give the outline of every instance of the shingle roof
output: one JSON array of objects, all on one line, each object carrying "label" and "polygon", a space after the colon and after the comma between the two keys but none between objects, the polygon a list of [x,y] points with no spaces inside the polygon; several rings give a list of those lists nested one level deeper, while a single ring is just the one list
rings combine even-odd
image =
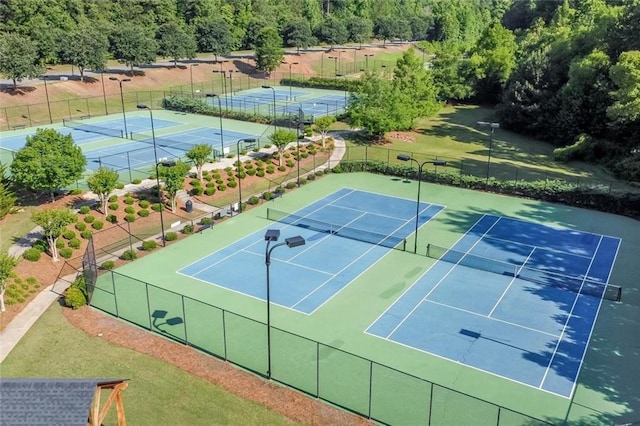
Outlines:
[{"label": "shingle roof", "polygon": [[0,382],[0,425],[72,425],[86,426],[92,401],[97,385],[101,384],[121,382],[123,380],[99,379],[52,379],[30,378],[2,378]]}]

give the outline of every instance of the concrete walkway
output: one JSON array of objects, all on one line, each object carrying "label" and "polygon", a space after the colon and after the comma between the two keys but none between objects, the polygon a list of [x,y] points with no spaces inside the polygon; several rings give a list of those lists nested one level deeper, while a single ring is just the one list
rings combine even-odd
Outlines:
[{"label": "concrete walkway", "polygon": [[[0,332],[0,364],[4,360],[30,328],[51,304],[57,300],[75,278],[75,276],[67,276],[42,291]],[[334,137],[334,149],[327,163],[316,168],[321,170],[338,165],[344,155],[346,149],[344,140],[339,137],[341,133],[337,133],[328,135]],[[9,253],[15,256],[21,255],[36,240],[41,238],[41,229],[35,228],[10,248]],[[126,185],[124,189],[113,192],[120,196],[129,192],[133,193],[144,188],[152,187],[157,183],[153,180],[146,180],[138,185]],[[236,159],[225,158],[220,160],[223,164],[222,168],[233,165]],[[209,165],[211,169],[216,168],[221,168],[220,161]],[[90,200],[98,198],[90,193],[86,198]],[[251,158],[246,155],[246,159]],[[242,156],[240,161],[244,161]]]}]

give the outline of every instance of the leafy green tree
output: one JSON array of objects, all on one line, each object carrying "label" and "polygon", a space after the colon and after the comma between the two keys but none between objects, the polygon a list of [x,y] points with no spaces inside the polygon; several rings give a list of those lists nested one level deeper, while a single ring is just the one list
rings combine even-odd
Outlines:
[{"label": "leafy green tree", "polygon": [[48,243],[53,262],[58,262],[58,253],[56,245],[57,240],[69,224],[73,223],[77,220],[77,216],[67,208],[56,208],[52,209],[44,209],[33,211],[31,218],[34,223],[42,228],[42,232]]},{"label": "leafy green tree", "polygon": [[408,22],[404,19],[393,16],[380,16],[374,23],[374,32],[375,36],[383,40],[383,45],[385,45],[387,40],[400,39],[407,39],[411,38],[411,29]]},{"label": "leafy green tree", "polygon": [[428,44],[427,50],[433,54],[428,63],[438,90],[441,99],[446,100],[463,100],[469,98],[474,91],[470,84],[469,71],[462,53],[460,44],[456,42],[446,41],[442,42]]},{"label": "leafy green tree", "polygon": [[109,196],[116,187],[119,180],[119,175],[116,170],[104,167],[99,167],[87,180],[87,185],[90,190],[97,195],[100,201],[105,218],[107,215],[107,205]]},{"label": "leafy green tree", "polygon": [[282,167],[282,156],[288,144],[296,141],[297,137],[296,133],[290,130],[284,129],[276,129],[268,138],[277,149],[278,153],[278,165]]},{"label": "leafy green tree", "polygon": [[183,189],[184,185],[184,179],[191,167],[186,163],[179,161],[175,165],[169,166],[158,166],[158,175],[163,180],[164,188],[168,195],[172,211],[176,212],[176,200],[175,200],[177,192]]},{"label": "leafy green tree", "polygon": [[18,262],[18,261],[15,257],[11,256],[7,253],[0,253],[0,312],[5,312],[4,296],[6,289],[7,280],[10,276]]},{"label": "leafy green tree", "polygon": [[611,120],[618,122],[631,122],[640,120],[640,51],[629,51],[621,53],[617,63],[611,67],[610,74],[611,79],[618,89],[613,92],[614,102],[608,110],[608,114]]},{"label": "leafy green tree", "polygon": [[204,165],[210,160],[213,150],[211,145],[205,144],[198,144],[193,146],[190,150],[186,152],[185,156],[195,164],[197,172],[197,178],[202,181],[202,170]]},{"label": "leafy green tree", "polygon": [[38,58],[35,44],[30,38],[14,33],[5,33],[0,36],[0,72],[7,78],[13,80],[13,90],[17,89],[17,82],[27,78],[33,78],[37,77],[43,73],[43,68],[37,64]]},{"label": "leafy green tree", "polygon": [[122,27],[116,27],[115,32],[111,35],[112,50],[114,58],[129,67],[132,75],[134,66],[153,63],[156,59],[156,54],[158,47],[153,35],[149,34],[149,29],[140,26],[124,24]]},{"label": "leafy green tree", "polygon": [[256,65],[256,69],[262,71],[271,72],[278,68],[284,57],[284,51],[282,47],[282,40],[275,27],[265,27],[261,32],[255,49]]},{"label": "leafy green tree", "polygon": [[315,127],[321,134],[322,147],[325,148],[325,139],[328,132],[331,126],[337,119],[333,116],[324,116],[316,119],[314,122]]},{"label": "leafy green tree", "polygon": [[[397,124],[390,112],[394,114],[399,113],[390,110],[396,105],[395,94],[391,80],[387,77],[372,73],[366,73],[361,79],[360,89],[349,104],[348,111],[351,122],[351,126],[355,128],[362,128],[365,132],[378,138],[383,136],[386,132],[397,129]],[[401,108],[405,108],[405,105],[397,105]]]},{"label": "leafy green tree", "polygon": [[431,29],[433,25],[433,16],[426,17],[422,16],[410,16],[408,21],[412,36],[412,40],[426,40]]},{"label": "leafy green tree", "polygon": [[233,36],[233,32],[231,27],[227,21],[220,17],[216,18],[200,19],[195,22],[195,34],[199,52],[209,52],[214,54],[216,61],[219,55],[226,56],[237,46]]},{"label": "leafy green tree", "polygon": [[331,51],[335,45],[347,43],[349,35],[345,23],[341,20],[331,15],[326,17],[322,24],[318,29],[316,35],[319,40],[330,45]]},{"label": "leafy green tree", "polygon": [[7,214],[11,213],[15,206],[17,198],[11,187],[13,182],[9,179],[6,174],[6,165],[0,163],[0,219],[4,218]]},{"label": "leafy green tree", "polygon": [[350,41],[361,44],[360,46],[371,39],[373,32],[373,24],[371,20],[367,18],[357,16],[353,16],[348,18],[346,22],[346,27],[349,35],[348,36]]},{"label": "leafy green tree", "polygon": [[288,23],[283,31],[283,38],[286,45],[296,47],[298,55],[300,53],[300,49],[310,47],[315,41],[309,22],[300,18],[295,18],[288,22]]},{"label": "leafy green tree", "polygon": [[159,48],[158,52],[161,56],[171,58],[174,62],[174,66],[177,66],[177,61],[182,58],[193,59],[196,55],[196,43],[194,34],[187,28],[176,21],[171,21],[159,26],[157,33],[157,37],[159,44]]},{"label": "leafy green tree", "polygon": [[77,67],[80,73],[81,81],[84,81],[84,71],[88,68],[94,71],[103,71],[106,67],[106,61],[108,54],[108,38],[101,32],[88,24],[79,26],[77,29],[63,37],[64,41],[61,54],[64,61]]},{"label": "leafy green tree", "polygon": [[44,129],[38,128],[34,136],[27,136],[25,146],[15,153],[15,157],[10,167],[13,180],[18,184],[35,191],[48,189],[53,201],[55,200],[55,190],[68,186],[80,179],[86,167],[87,161],[80,148],[74,144],[71,135],[64,135],[51,128]]},{"label": "leafy green tree", "polygon": [[247,25],[245,33],[243,39],[242,45],[244,49],[254,50],[263,28],[269,26],[269,25],[265,18],[261,16],[253,16]]}]

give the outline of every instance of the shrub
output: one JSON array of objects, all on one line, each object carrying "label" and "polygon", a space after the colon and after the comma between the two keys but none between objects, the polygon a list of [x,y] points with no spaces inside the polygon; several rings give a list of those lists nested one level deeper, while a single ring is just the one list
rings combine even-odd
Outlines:
[{"label": "shrub", "polygon": [[114,224],[117,223],[117,217],[115,215],[111,214],[106,217],[107,222]]},{"label": "shrub", "polygon": [[118,210],[119,208],[119,204],[116,202],[112,202],[114,203],[110,203],[108,207],[109,207],[110,210]]},{"label": "shrub", "polygon": [[70,195],[79,195],[83,192],[82,191],[80,188],[76,188],[70,191]]},{"label": "shrub", "polygon": [[138,211],[138,215],[142,217],[148,217],[150,213],[151,212],[147,209],[140,209],[142,210]]},{"label": "shrub", "polygon": [[182,232],[185,234],[192,234],[194,231],[194,226],[190,224],[186,224],[182,229]]},{"label": "shrub", "polygon": [[220,173],[217,171],[215,171],[212,175],[213,179],[220,179],[221,177]]},{"label": "shrub", "polygon": [[286,166],[290,168],[294,167],[295,164],[293,160],[287,160],[286,162]]},{"label": "shrub", "polygon": [[65,244],[63,239],[58,239],[55,244],[56,248],[60,249],[61,248],[65,247]]},{"label": "shrub", "polygon": [[79,212],[82,214],[88,214],[90,211],[91,210],[89,206],[88,206],[85,205],[80,207]]},{"label": "shrub", "polygon": [[258,197],[252,196],[251,196],[247,202],[248,204],[253,205],[257,205],[259,202],[260,201]]},{"label": "shrub", "polygon": [[286,188],[288,189],[292,189],[296,187],[297,186],[296,182],[289,182],[286,184]]},{"label": "shrub", "polygon": [[266,144],[265,143],[264,148],[267,149],[271,148],[272,145],[270,144]]},{"label": "shrub", "polygon": [[120,259],[128,261],[135,260],[137,257],[137,253],[133,250],[127,250],[120,255]]},{"label": "shrub", "polygon": [[124,210],[126,214],[131,214],[135,213],[135,208],[132,206],[127,206]]},{"label": "shrub", "polygon": [[204,175],[203,173],[203,179],[208,182],[211,182],[213,178],[212,177],[211,175]]},{"label": "shrub", "polygon": [[205,189],[204,192],[206,195],[211,196],[215,194],[216,190],[216,188],[214,187],[209,187]]},{"label": "shrub", "polygon": [[160,203],[154,203],[151,208],[156,212],[161,212],[159,211],[163,210],[163,205]]},{"label": "shrub", "polygon": [[66,259],[68,259],[72,257],[73,253],[73,249],[69,248],[61,248],[59,251],[60,256]]},{"label": "shrub", "polygon": [[278,169],[279,171],[283,172],[287,170],[285,166],[279,166]]},{"label": "shrub", "polygon": [[247,173],[243,171],[244,172],[239,172],[237,175],[238,179],[242,179],[246,178],[247,174]]},{"label": "shrub", "polygon": [[85,230],[86,228],[86,224],[82,222],[76,222],[74,226],[75,226],[76,230],[80,231],[80,232]]},{"label": "shrub", "polygon": [[263,170],[259,170],[256,172],[256,176],[260,177],[264,177],[265,175],[265,171]]},{"label": "shrub", "polygon": [[288,152],[285,152],[283,155],[283,156],[285,159],[289,159],[291,156],[292,155]]},{"label": "shrub", "polygon": [[78,238],[74,238],[68,241],[68,246],[71,248],[76,249],[80,248],[81,242]]},{"label": "shrub", "polygon": [[190,182],[191,185],[195,187],[197,187],[201,186],[201,184],[200,180],[196,179],[192,179]]},{"label": "shrub", "polygon": [[132,180],[132,184],[136,184],[136,185],[141,183],[141,179],[137,178]]},{"label": "shrub", "polygon": [[203,225],[211,225],[213,223],[213,219],[210,217],[204,217],[200,220],[200,224]]},{"label": "shrub", "polygon": [[108,270],[112,270],[115,266],[115,262],[112,260],[106,260],[108,261],[103,262],[101,266],[102,269]]},{"label": "shrub", "polygon": [[80,289],[76,287],[71,286],[65,291],[64,300],[66,306],[71,308],[75,310],[86,304],[86,299],[84,295]]},{"label": "shrub", "polygon": [[178,236],[179,235],[175,232],[167,232],[165,235],[165,240],[168,241],[173,241],[177,240]]},{"label": "shrub", "polygon": [[204,189],[200,186],[196,186],[191,189],[190,193],[195,196],[200,195],[204,192]]},{"label": "shrub", "polygon": [[213,182],[207,182],[206,187],[207,188],[215,188],[216,184]]},{"label": "shrub", "polygon": [[123,199],[124,203],[128,205],[132,205],[135,201],[136,200],[132,197],[128,196]]},{"label": "shrub", "polygon": [[84,230],[86,231],[82,231],[81,236],[83,239],[87,239],[91,238],[92,234],[92,231],[88,230]]},{"label": "shrub", "polygon": [[29,285],[37,285],[38,283],[37,279],[34,277],[31,276],[27,278],[26,281]]},{"label": "shrub", "polygon": [[124,188],[124,184],[123,183],[119,183],[117,184],[116,185],[116,189],[122,189]]},{"label": "shrub", "polygon": [[223,191],[227,190],[226,189],[226,185],[223,183],[224,184],[220,184],[218,187],[218,190]]},{"label": "shrub", "polygon": [[315,180],[315,176],[316,178],[315,174],[311,174],[307,175],[306,179],[310,181]]},{"label": "shrub", "polygon": [[268,192],[264,192],[262,196],[264,200],[268,201],[272,199],[273,198],[273,194],[271,192],[267,191]]},{"label": "shrub", "polygon": [[203,178],[204,178],[210,175],[210,172],[207,170],[202,170],[202,174]]},{"label": "shrub", "polygon": [[44,240],[39,240],[35,241],[32,247],[40,251],[41,252],[45,252],[47,251],[49,247],[47,242]]},{"label": "shrub", "polygon": [[84,222],[88,223],[92,223],[95,219],[95,217],[91,215],[88,215],[84,217]]},{"label": "shrub", "polygon": [[154,250],[157,246],[157,244],[155,240],[147,240],[142,242],[142,250],[146,251],[150,251]]},{"label": "shrub", "polygon": [[237,181],[233,180],[230,180],[227,185],[228,185],[229,188],[236,188],[238,184]]},{"label": "shrub", "polygon": [[150,202],[146,200],[141,200],[139,203],[139,207],[143,209],[148,209],[150,205]]},{"label": "shrub", "polygon": [[23,253],[23,258],[29,261],[35,262],[39,260],[41,256],[42,252],[38,249],[33,247],[28,249]]},{"label": "shrub", "polygon": [[97,220],[92,223],[92,228],[96,230],[101,230],[104,226],[104,222],[100,221],[101,220]]},{"label": "shrub", "polygon": [[74,231],[72,230],[65,230],[64,232],[63,230],[62,236],[64,239],[69,240],[75,237],[76,235]]},{"label": "shrub", "polygon": [[108,198],[108,202],[111,203],[117,202],[118,198],[117,195],[113,195]]},{"label": "shrub", "polygon": [[219,179],[216,179],[216,184],[218,184],[219,185],[224,183],[224,182],[221,178],[217,178]]},{"label": "shrub", "polygon": [[250,176],[254,176],[256,173],[257,172],[256,169],[247,169],[246,174]]},{"label": "shrub", "polygon": [[133,214],[127,214],[124,218],[125,221],[130,223],[135,222],[136,218],[137,217]]},{"label": "shrub", "polygon": [[307,183],[307,179],[303,177],[301,177],[299,181],[301,186],[302,185],[303,185]]}]

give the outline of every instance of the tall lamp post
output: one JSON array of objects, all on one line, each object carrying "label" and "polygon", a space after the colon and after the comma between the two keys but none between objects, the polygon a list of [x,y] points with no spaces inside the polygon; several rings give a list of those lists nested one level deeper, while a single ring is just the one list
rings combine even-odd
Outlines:
[{"label": "tall lamp post", "polygon": [[[222,114],[221,101],[219,95],[215,94],[207,94],[204,96],[209,97],[213,97],[217,98],[218,102],[219,110],[219,123],[220,127],[221,153],[221,157],[224,157],[224,146],[223,135],[222,118]],[[214,152],[214,160],[215,158],[215,150]]]},{"label": "tall lamp post", "polygon": [[490,174],[490,168],[492,149],[492,142],[495,129],[500,127],[500,123],[495,122],[478,121],[477,124],[482,127],[490,127],[489,140],[489,148],[487,164],[486,181],[487,186]]},{"label": "tall lamp post", "polygon": [[[241,162],[240,161],[240,143],[244,142],[247,143],[254,144],[256,143],[256,139],[252,138],[247,138],[249,139],[241,139],[237,141],[237,168],[240,170]],[[241,214],[242,210],[242,197],[241,182],[242,180],[240,176],[240,171],[239,172],[238,175],[239,200],[238,205],[238,210]]]},{"label": "tall lamp post", "polygon": [[220,70],[215,70],[211,71],[214,73],[219,73],[221,77],[221,90],[225,97],[225,108],[228,112],[227,95],[226,73],[227,72],[222,69],[222,65],[225,61],[219,61],[218,63],[220,66]]},{"label": "tall lamp post", "polygon": [[163,248],[166,244],[166,240],[165,237],[163,215],[164,205],[162,192],[160,184],[159,175],[159,171],[158,167],[159,165],[157,153],[154,125],[152,110],[146,105],[142,104],[138,104],[137,107],[139,109],[144,109],[148,110],[150,114],[152,135],[153,144],[154,152],[155,166],[155,170],[158,193],[160,204],[160,217],[162,238],[162,242]]},{"label": "tall lamp post", "polygon": [[106,95],[106,93],[104,83],[104,70],[102,70],[100,71],[102,87],[104,104],[105,108],[105,114],[109,116],[108,109]]},{"label": "tall lamp post", "polygon": [[50,103],[49,99],[47,83],[47,78],[49,78],[45,75],[43,75],[42,79],[44,80],[45,90],[47,102],[48,112],[49,117],[51,125],[53,123],[52,118]]},{"label": "tall lamp post", "polygon": [[287,64],[289,67],[289,100],[291,101],[293,100],[292,95],[292,80],[291,82],[292,76],[292,65],[297,65],[300,63],[296,62],[283,62],[283,64]]},{"label": "tall lamp post", "polygon": [[421,163],[417,160],[408,155],[404,154],[397,155],[397,159],[403,161],[412,161],[416,163],[418,167],[418,187],[416,207],[415,233],[414,240],[414,253],[417,253],[418,230],[419,226],[420,200],[420,189],[421,185],[422,175],[423,168],[425,164],[432,164],[437,167],[446,165],[446,161],[441,160],[427,161]]},{"label": "tall lamp post", "polygon": [[348,95],[346,79],[346,75],[342,74],[336,74],[336,78],[339,77],[343,77],[344,85],[344,90],[345,108],[346,108],[348,101]]},{"label": "tall lamp post", "polygon": [[191,93],[192,97],[194,96],[193,77],[193,73],[192,68],[195,67],[199,66],[199,64],[190,64],[189,67],[190,71],[190,75]]},{"label": "tall lamp post", "polygon": [[302,236],[297,236],[286,238],[284,242],[276,244],[270,247],[271,242],[277,242],[280,235],[280,230],[274,229],[268,229],[265,234],[265,241],[267,241],[265,253],[266,277],[266,293],[267,315],[267,348],[268,356],[267,375],[268,379],[271,379],[271,344],[270,321],[270,273],[271,255],[272,251],[278,247],[286,245],[290,248],[292,248],[305,245],[306,241]]},{"label": "tall lamp post", "polygon": [[108,78],[113,81],[118,81],[119,85],[121,101],[123,115],[125,138],[129,138],[128,134],[126,118],[125,107],[123,95],[123,90],[122,83],[131,81],[131,79],[129,78],[121,79],[112,76]]},{"label": "tall lamp post", "polygon": [[277,130],[276,121],[276,95],[275,88],[271,87],[273,86],[263,85],[262,88],[267,89],[271,89],[273,92],[273,119],[274,129]]}]

